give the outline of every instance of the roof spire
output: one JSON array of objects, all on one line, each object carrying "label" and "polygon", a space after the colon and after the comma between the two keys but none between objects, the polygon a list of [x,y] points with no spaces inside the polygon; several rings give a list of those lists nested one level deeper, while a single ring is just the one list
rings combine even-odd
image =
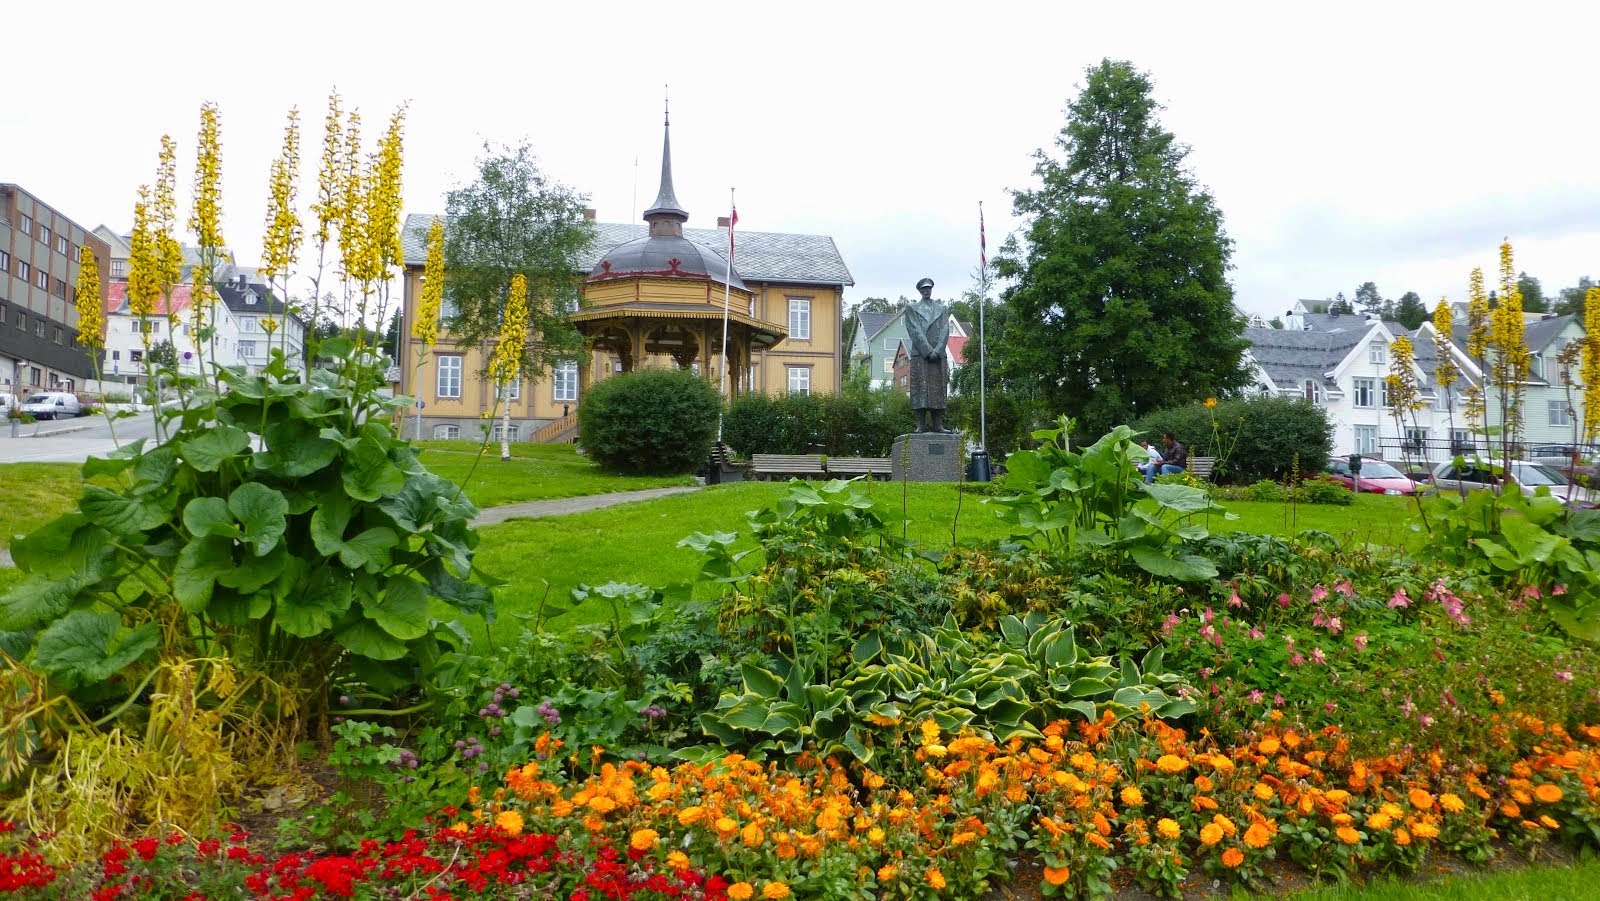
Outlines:
[{"label": "roof spire", "polygon": [[682,225],[689,218],[688,213],[681,208],[675,196],[672,179],[670,149],[670,98],[664,98],[664,133],[661,180],[658,195],[651,208],[646,210],[643,217],[650,225],[650,234],[682,236]]}]

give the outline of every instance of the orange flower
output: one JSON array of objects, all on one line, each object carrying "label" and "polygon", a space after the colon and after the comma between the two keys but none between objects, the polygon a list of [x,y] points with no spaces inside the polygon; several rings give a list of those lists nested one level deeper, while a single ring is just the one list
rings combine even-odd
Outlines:
[{"label": "orange flower", "polygon": [[1157,824],[1157,831],[1161,837],[1168,839],[1177,839],[1181,834],[1181,827],[1175,820],[1168,818],[1161,818]]},{"label": "orange flower", "polygon": [[1542,803],[1549,804],[1555,803],[1563,799],[1564,795],[1563,790],[1557,785],[1546,783],[1538,786],[1534,791],[1535,798]]},{"label": "orange flower", "polygon": [[697,805],[683,808],[677,815],[677,819],[680,825],[686,826],[690,826],[700,821],[705,812],[703,807]]},{"label": "orange flower", "polygon": [[1539,822],[1548,829],[1554,830],[1559,829],[1560,823],[1553,818],[1547,815],[1541,815],[1539,818]]},{"label": "orange flower", "polygon": [[1359,843],[1361,836],[1359,832],[1354,828],[1350,826],[1341,826],[1336,831],[1337,836],[1343,843],[1353,845]]},{"label": "orange flower", "polygon": [[1244,856],[1238,848],[1229,848],[1223,854],[1221,859],[1224,865],[1230,868],[1235,868],[1242,864],[1244,860]]},{"label": "orange flower", "polygon": [[1204,404],[1207,409],[1214,409],[1217,405],[1217,399],[1214,397],[1209,397],[1205,400]]},{"label": "orange flower", "polygon": [[1043,871],[1044,878],[1047,883],[1053,886],[1060,886],[1066,883],[1070,876],[1070,870],[1066,867],[1052,867],[1046,866]]},{"label": "orange flower", "polygon": [[1259,822],[1251,825],[1245,832],[1244,840],[1247,845],[1255,849],[1265,848],[1271,841],[1271,832],[1266,826]]},{"label": "orange flower", "polygon": [[1461,798],[1457,795],[1452,793],[1444,793],[1439,796],[1438,802],[1444,811],[1451,813],[1457,813],[1462,812],[1465,808],[1465,804]]},{"label": "orange flower", "polygon": [[1207,823],[1200,831],[1200,838],[1203,844],[1208,847],[1213,846],[1220,842],[1224,836],[1223,828],[1214,823]]},{"label": "orange flower", "polygon": [[1214,783],[1208,776],[1200,775],[1193,780],[1194,785],[1198,791],[1208,793],[1214,790]]},{"label": "orange flower", "polygon": [[1156,761],[1156,768],[1163,773],[1174,774],[1183,772],[1188,766],[1188,762],[1182,758],[1171,754],[1163,754]]},{"label": "orange flower", "polygon": [[1277,753],[1280,749],[1282,745],[1278,739],[1269,737],[1262,740],[1258,743],[1257,747],[1261,754],[1269,756]]},{"label": "orange flower", "polygon": [[1419,788],[1412,788],[1408,794],[1408,799],[1413,807],[1420,810],[1431,810],[1434,802],[1432,795],[1428,792]]},{"label": "orange flower", "polygon": [[524,827],[524,821],[520,814],[515,811],[503,811],[496,816],[495,825],[510,835],[515,836],[520,835]]},{"label": "orange flower", "polygon": [[937,866],[931,866],[925,872],[925,880],[928,885],[935,890],[941,890],[946,887],[947,883],[945,878],[940,870]]},{"label": "orange flower", "polygon": [[877,870],[877,877],[880,882],[887,882],[891,881],[898,875],[898,868],[892,864],[885,864]]},{"label": "orange flower", "polygon": [[1140,790],[1136,785],[1128,785],[1120,792],[1120,797],[1124,805],[1130,807],[1136,807],[1145,803]]},{"label": "orange flower", "polygon": [[1389,829],[1393,823],[1393,819],[1388,813],[1378,812],[1367,817],[1366,824],[1369,827],[1381,831]]},{"label": "orange flower", "polygon": [[669,868],[676,870],[684,870],[688,869],[690,865],[690,861],[687,855],[681,850],[672,850],[667,857],[667,864]]},{"label": "orange flower", "polygon": [[1263,782],[1257,782],[1252,789],[1252,793],[1259,801],[1268,801],[1272,799],[1275,793],[1272,786]]},{"label": "orange flower", "polygon": [[762,898],[768,901],[778,901],[789,898],[791,894],[790,890],[786,883],[782,881],[774,881],[768,883],[763,887],[762,894]]},{"label": "orange flower", "polygon": [[727,893],[728,898],[732,901],[748,901],[754,897],[755,891],[752,885],[747,882],[742,881],[731,884],[728,888]]},{"label": "orange flower", "polygon": [[633,832],[630,838],[630,847],[635,850],[642,851],[647,851],[654,848],[659,839],[659,833],[652,829],[644,828]]},{"label": "orange flower", "polygon": [[764,831],[756,823],[749,823],[741,830],[741,841],[746,847],[755,848],[760,846],[764,843],[765,835]]}]

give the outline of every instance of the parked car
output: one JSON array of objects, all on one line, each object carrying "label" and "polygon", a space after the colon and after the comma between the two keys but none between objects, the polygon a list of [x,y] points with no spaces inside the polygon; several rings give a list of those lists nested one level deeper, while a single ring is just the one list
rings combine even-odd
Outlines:
[{"label": "parked car", "polygon": [[0,419],[8,418],[17,413],[18,407],[18,402],[16,396],[10,393],[0,393]]},{"label": "parked car", "polygon": [[[1360,476],[1360,491],[1364,493],[1377,493],[1391,495],[1411,495],[1417,490],[1416,483],[1395,467],[1384,461],[1369,457],[1362,457]],[[1347,486],[1353,486],[1355,481],[1347,458],[1330,458],[1326,471],[1331,478]]]},{"label": "parked car", "polygon": [[[1526,461],[1511,461],[1510,466],[1512,475],[1525,495],[1534,496],[1540,487],[1548,488],[1550,495],[1572,504],[1580,499],[1586,499],[1587,493],[1582,487],[1570,484],[1564,474],[1553,467]],[[1439,465],[1434,472],[1434,479],[1441,491],[1459,491],[1462,486],[1472,489],[1498,488],[1499,480],[1488,462],[1468,460],[1459,470],[1452,460]]]},{"label": "parked car", "polygon": [[1546,465],[1564,470],[1573,465],[1581,466],[1592,465],[1597,460],[1597,451],[1593,446],[1564,444],[1531,445],[1525,458],[1530,462]]},{"label": "parked car", "polygon": [[32,395],[21,405],[22,412],[32,415],[37,419],[55,419],[78,416],[81,412],[80,402],[74,393],[62,392],[45,392]]}]

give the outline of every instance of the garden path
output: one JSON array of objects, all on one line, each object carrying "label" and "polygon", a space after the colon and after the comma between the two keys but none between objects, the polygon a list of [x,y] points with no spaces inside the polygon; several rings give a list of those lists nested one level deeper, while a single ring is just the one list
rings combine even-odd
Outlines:
[{"label": "garden path", "polygon": [[[658,488],[508,504],[482,510],[472,525],[483,526],[498,524],[513,518],[531,518],[579,513],[626,503],[645,500],[698,490],[701,485]],[[8,549],[0,547],[0,567],[13,567],[14,563]]]}]

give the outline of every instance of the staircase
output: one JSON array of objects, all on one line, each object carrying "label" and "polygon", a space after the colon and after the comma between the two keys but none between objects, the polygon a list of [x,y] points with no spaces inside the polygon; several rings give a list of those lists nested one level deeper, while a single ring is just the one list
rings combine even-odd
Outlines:
[{"label": "staircase", "polygon": [[532,434],[529,440],[533,443],[574,443],[578,433],[578,418],[575,412],[540,427]]}]

